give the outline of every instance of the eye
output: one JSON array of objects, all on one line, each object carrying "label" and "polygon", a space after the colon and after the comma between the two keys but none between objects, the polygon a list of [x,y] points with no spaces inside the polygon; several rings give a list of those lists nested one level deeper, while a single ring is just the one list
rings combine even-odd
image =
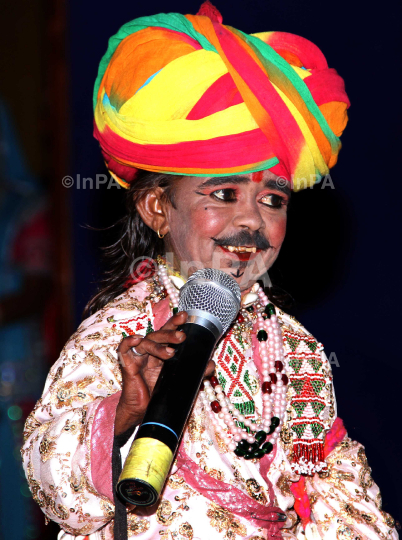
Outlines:
[{"label": "eye", "polygon": [[261,198],[260,200],[263,204],[272,208],[279,208],[283,205],[286,204],[285,200],[282,196],[275,194],[268,194]]},{"label": "eye", "polygon": [[216,199],[227,202],[232,202],[236,201],[236,193],[234,189],[228,188],[224,188],[226,189],[220,189],[215,191],[210,195]]}]

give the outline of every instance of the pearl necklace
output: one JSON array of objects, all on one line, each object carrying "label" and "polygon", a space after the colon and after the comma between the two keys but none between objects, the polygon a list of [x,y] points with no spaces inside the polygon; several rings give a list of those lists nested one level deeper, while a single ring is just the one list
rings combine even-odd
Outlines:
[{"label": "pearl necklace", "polygon": [[[260,286],[256,291],[258,296],[258,301],[242,309],[236,320],[237,326],[244,326],[244,320],[248,312],[253,313],[255,320],[252,329],[256,328],[262,371],[262,392],[263,410],[260,423],[252,422],[239,412],[224,393],[218,379],[213,375],[201,385],[200,397],[214,428],[229,450],[233,451],[236,455],[245,459],[260,458],[271,452],[278,438],[283,422],[283,418],[286,407],[286,394],[288,382],[288,376],[283,372],[285,364],[281,330],[275,312],[275,307],[269,300]],[[158,267],[158,275],[169,297],[174,313],[178,310],[179,297],[176,287],[180,287],[185,282],[180,278],[173,276],[169,277],[165,266],[161,264]],[[216,421],[215,414],[224,422],[225,428]]]}]

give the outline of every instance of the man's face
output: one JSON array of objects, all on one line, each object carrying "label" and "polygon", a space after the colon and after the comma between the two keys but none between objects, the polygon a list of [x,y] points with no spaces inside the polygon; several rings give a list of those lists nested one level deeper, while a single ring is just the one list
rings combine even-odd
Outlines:
[{"label": "man's face", "polygon": [[235,278],[242,290],[246,290],[271,266],[278,256],[286,231],[287,206],[291,189],[268,170],[261,173],[256,173],[224,177],[187,177],[179,180],[175,188],[174,199],[174,206],[169,204],[166,210],[169,230],[166,240],[167,251],[173,251],[175,267],[184,275],[189,274],[200,268],[219,268]]}]

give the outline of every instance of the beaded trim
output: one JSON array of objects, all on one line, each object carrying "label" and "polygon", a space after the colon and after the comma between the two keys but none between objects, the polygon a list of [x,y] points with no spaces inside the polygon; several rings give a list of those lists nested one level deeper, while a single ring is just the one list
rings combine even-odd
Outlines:
[{"label": "beaded trim", "polygon": [[325,417],[331,404],[330,399],[330,394],[327,389],[330,382],[328,375],[324,373],[322,357],[323,348],[322,344],[317,342],[311,335],[303,335],[294,333],[283,328],[283,342],[288,368],[290,401],[288,425],[293,435],[293,459],[292,468],[296,473],[310,475],[326,468],[324,457],[324,448],[325,432],[327,427]]}]

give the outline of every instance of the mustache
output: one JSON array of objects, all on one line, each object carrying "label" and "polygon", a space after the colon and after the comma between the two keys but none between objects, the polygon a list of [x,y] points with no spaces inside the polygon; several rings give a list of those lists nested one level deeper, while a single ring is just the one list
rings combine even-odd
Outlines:
[{"label": "mustache", "polygon": [[236,247],[246,246],[251,247],[255,247],[260,250],[266,250],[272,247],[268,240],[258,231],[252,233],[249,231],[242,231],[238,233],[230,236],[218,238],[212,238],[216,245],[221,246],[229,245]]}]

